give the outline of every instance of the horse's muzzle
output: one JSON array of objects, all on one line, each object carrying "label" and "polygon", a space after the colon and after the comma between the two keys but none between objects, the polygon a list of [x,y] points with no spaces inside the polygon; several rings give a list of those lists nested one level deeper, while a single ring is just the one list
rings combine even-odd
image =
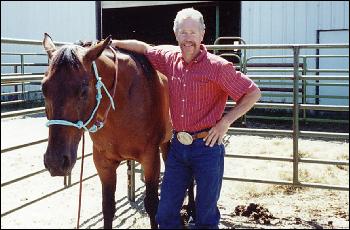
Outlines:
[{"label": "horse's muzzle", "polygon": [[45,168],[49,171],[51,176],[64,176],[68,175],[71,171],[72,167],[73,167],[72,162],[70,157],[66,155],[63,156],[58,158],[56,157],[50,157],[50,154],[46,153],[44,155],[44,162]]}]

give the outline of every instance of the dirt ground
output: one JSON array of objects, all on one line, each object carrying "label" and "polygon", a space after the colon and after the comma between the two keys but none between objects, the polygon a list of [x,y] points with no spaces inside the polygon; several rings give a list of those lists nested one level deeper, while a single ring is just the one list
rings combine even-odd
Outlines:
[{"label": "dirt ground", "polygon": [[[220,199],[218,204],[221,214],[220,228],[232,228],[243,229],[252,228],[275,229],[288,229],[292,228],[301,229],[318,229],[322,228],[349,229],[349,191],[345,191],[309,188],[297,188],[267,184],[224,180]],[[47,143],[43,143],[32,146],[7,152],[1,154],[1,228],[5,229],[14,228],[75,228],[77,220],[80,160],[77,161],[72,173],[72,186],[64,189],[62,177],[51,177],[47,171],[43,171],[43,156]],[[136,195],[135,202],[128,202],[127,195],[126,164],[118,168],[116,200],[116,213],[112,228],[128,228],[141,229],[150,227],[148,218],[143,205],[145,187],[138,173],[136,177]],[[292,180],[292,163],[230,158],[226,158],[224,177],[244,177],[273,180]],[[254,154],[280,156],[291,156],[292,142],[290,138],[270,138],[255,136],[232,135],[226,138],[226,154]],[[80,228],[103,228],[103,219],[101,205],[101,187],[90,155],[85,159],[82,205]],[[32,118],[1,121],[1,149],[47,137],[48,130],[44,125],[46,118]],[[348,166],[338,166],[307,164],[299,164],[299,180],[307,182],[339,185],[348,187],[349,170]],[[302,157],[311,158],[316,157],[337,160],[349,160],[349,144],[345,142],[313,140],[305,140],[299,139],[299,153]],[[91,153],[91,142],[87,141],[86,154]],[[39,172],[32,176],[25,176],[35,172]],[[81,145],[78,151],[78,157],[81,153]]]}]

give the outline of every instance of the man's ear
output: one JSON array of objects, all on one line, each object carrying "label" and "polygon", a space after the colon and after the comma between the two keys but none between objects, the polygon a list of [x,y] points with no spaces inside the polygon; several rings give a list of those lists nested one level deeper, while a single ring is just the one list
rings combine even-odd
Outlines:
[{"label": "man's ear", "polygon": [[53,55],[53,52],[57,51],[56,50],[56,48],[50,36],[46,33],[44,33],[43,45],[46,52],[47,52],[49,59],[51,59]]}]

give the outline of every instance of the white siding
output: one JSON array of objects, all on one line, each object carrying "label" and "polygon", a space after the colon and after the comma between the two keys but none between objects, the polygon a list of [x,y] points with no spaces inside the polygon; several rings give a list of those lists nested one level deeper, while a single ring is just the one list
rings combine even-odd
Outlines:
[{"label": "white siding", "polygon": [[254,44],[260,43],[274,44],[309,43],[316,43],[316,30],[345,29],[349,29],[349,1],[242,1],[242,12],[241,23],[242,27],[241,36],[245,39],[247,43]]},{"label": "white siding", "polygon": [[[78,40],[96,40],[96,27],[95,2],[91,1],[73,2],[63,1],[61,2],[55,1],[1,1],[1,37],[20,39],[42,40],[45,32],[49,34],[54,41],[67,42],[74,42]],[[43,53],[43,46],[38,46],[18,45],[2,44],[1,48],[1,52],[38,52]],[[19,57],[2,55],[2,62],[19,62]],[[33,62],[43,62],[43,57],[33,56],[26,56],[24,61]],[[2,68],[1,73],[12,72],[12,68]],[[30,73],[33,68],[34,73],[36,68],[26,67]]]},{"label": "white siding", "polygon": [[114,8],[118,8],[137,7],[152,6],[167,5],[180,4],[193,3],[208,2],[212,2],[210,1],[102,1],[101,3],[103,9]]},{"label": "white siding", "polygon": [[[23,39],[38,40],[42,41],[45,31],[49,34],[54,41],[67,42],[74,42],[78,40],[96,40],[96,30],[95,1],[15,1],[1,1],[1,37],[6,38]],[[15,52],[20,53],[27,52],[44,53],[43,47],[38,45],[25,45],[1,44],[1,52]],[[43,63],[47,62],[47,56],[25,56],[24,61],[27,63],[32,62],[39,63]],[[1,55],[1,62],[6,63],[13,62],[17,63],[21,62],[19,56],[15,56]],[[43,73],[48,67],[25,67],[25,73]],[[1,67],[1,73],[13,73],[14,71],[12,67]],[[2,92],[8,90],[2,86]]]},{"label": "white siding", "polygon": [[[242,1],[241,14],[241,37],[245,40],[247,44],[313,44],[317,43],[317,30],[349,30],[349,1]],[[254,56],[271,55],[292,55],[292,50],[247,50],[248,57]],[[254,62],[269,62],[292,63],[293,59],[269,59],[261,60],[251,61]],[[309,59],[307,63],[308,68],[316,68],[316,59]],[[300,53],[301,55],[312,54],[316,54],[316,50],[304,49]],[[328,43],[337,43],[338,39],[335,36],[334,39],[328,40]],[[269,74],[271,73],[253,72],[248,72],[248,74]],[[314,94],[314,89],[310,88],[307,93]],[[348,38],[341,40],[348,43]],[[334,35],[339,37],[339,33],[334,33]],[[269,100],[272,98],[265,98],[264,99]],[[310,104],[314,99],[310,99]],[[280,72],[278,74],[284,74]]]},{"label": "white siding", "polygon": [[1,37],[5,37],[27,39],[39,40],[43,38],[43,33],[46,32],[50,34],[56,41],[63,41],[72,42],[79,39],[91,40],[96,39],[96,32],[95,1],[20,1],[1,1]]}]

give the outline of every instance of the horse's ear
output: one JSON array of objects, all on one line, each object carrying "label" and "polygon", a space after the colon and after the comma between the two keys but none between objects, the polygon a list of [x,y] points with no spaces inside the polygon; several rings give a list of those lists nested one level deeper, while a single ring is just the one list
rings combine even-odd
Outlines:
[{"label": "horse's ear", "polygon": [[51,59],[54,51],[56,51],[56,48],[50,36],[46,33],[44,33],[43,45],[46,52],[47,52],[49,59]]},{"label": "horse's ear", "polygon": [[84,59],[89,61],[93,61],[99,57],[103,51],[110,43],[112,39],[112,36],[110,35],[103,41],[102,41],[95,45],[89,48],[89,49],[86,54],[85,53]]}]

